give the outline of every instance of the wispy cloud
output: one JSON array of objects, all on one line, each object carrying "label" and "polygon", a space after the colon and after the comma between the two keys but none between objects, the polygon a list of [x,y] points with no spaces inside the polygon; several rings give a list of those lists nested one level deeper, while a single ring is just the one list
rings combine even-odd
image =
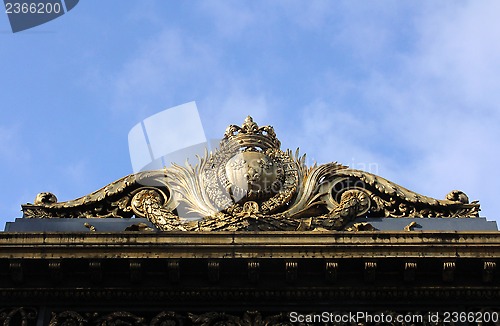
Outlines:
[{"label": "wispy cloud", "polygon": [[197,8],[197,10],[210,17],[216,29],[215,34],[219,37],[229,38],[238,37],[255,23],[258,16],[262,14],[250,7],[251,2],[237,1],[239,2],[229,2],[213,0],[202,1]]},{"label": "wispy cloud", "polygon": [[[338,160],[359,168],[377,163],[380,174],[417,191],[440,198],[454,188],[460,188],[476,199],[481,199],[485,214],[491,216],[495,202],[493,186],[484,181],[500,177],[493,167],[498,159],[496,140],[500,138],[496,125],[499,120],[500,44],[499,23],[495,16],[499,6],[496,2],[463,2],[451,4],[434,4],[410,5],[395,1],[370,3],[348,2],[333,4],[328,1],[301,2],[285,1],[271,4],[205,2],[198,7],[198,14],[210,22],[203,37],[176,26],[169,26],[144,41],[130,61],[123,63],[123,69],[110,80],[114,96],[114,109],[120,112],[139,112],[137,121],[167,107],[197,99],[201,115],[210,121],[208,136],[219,135],[229,123],[240,123],[247,114],[254,115],[257,122],[285,126],[278,135],[288,147],[299,146],[320,162]],[[264,46],[258,47],[260,38]]]},{"label": "wispy cloud", "polygon": [[[500,158],[497,141],[500,137],[498,129],[500,93],[497,88],[500,83],[500,37],[497,32],[500,24],[494,15],[499,6],[497,2],[465,2],[458,6],[431,5],[426,15],[419,16],[414,23],[416,42],[410,51],[388,54],[394,58],[399,58],[392,64],[399,69],[393,71],[373,66],[352,90],[359,92],[359,98],[347,103],[326,95],[323,99],[304,108],[305,116],[302,127],[306,134],[306,142],[322,147],[326,152],[362,157],[364,161],[378,160],[381,166],[390,166],[392,170],[388,174],[398,182],[425,194],[441,198],[449,191],[455,188],[463,189],[474,199],[481,199],[484,214],[494,219],[493,208],[496,204],[495,185],[486,180],[498,179],[500,175],[494,167]],[[315,130],[326,137],[321,139],[314,135]],[[371,40],[367,39],[356,39],[356,43]],[[382,28],[381,34],[388,32]]]},{"label": "wispy cloud", "polygon": [[180,93],[184,87],[189,88],[194,82],[199,83],[207,71],[215,69],[214,58],[216,50],[205,47],[203,42],[193,39],[177,30],[173,29],[164,29],[158,34],[152,37],[142,44],[137,53],[131,61],[124,63],[123,69],[111,80],[114,96],[113,108],[118,111],[132,112],[137,111],[151,111],[150,104],[155,103],[173,103],[172,99],[182,97]]}]

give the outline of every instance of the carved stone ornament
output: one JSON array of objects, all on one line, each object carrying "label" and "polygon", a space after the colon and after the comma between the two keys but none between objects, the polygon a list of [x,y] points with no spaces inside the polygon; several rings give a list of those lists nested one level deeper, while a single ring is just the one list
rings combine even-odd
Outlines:
[{"label": "carved stone ornament", "polygon": [[124,177],[86,196],[66,202],[59,202],[52,193],[40,193],[34,203],[21,205],[25,218],[129,218],[134,216],[149,219],[159,230],[205,231],[343,230],[349,222],[358,217],[438,217],[478,217],[479,203],[475,201],[471,203],[463,192],[455,190],[449,193],[443,201],[418,194],[374,174],[349,168],[335,162],[311,167],[305,165],[305,156],[280,149],[280,142],[271,126],[260,127],[248,116],[242,126],[231,125],[227,128],[218,150],[206,155],[194,166],[188,164],[184,167],[176,165],[160,170],[142,172]]}]

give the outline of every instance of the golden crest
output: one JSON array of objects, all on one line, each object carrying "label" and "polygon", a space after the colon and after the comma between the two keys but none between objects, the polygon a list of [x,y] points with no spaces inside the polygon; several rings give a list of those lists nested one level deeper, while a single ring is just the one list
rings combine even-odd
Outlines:
[{"label": "golden crest", "polygon": [[225,168],[225,172],[222,176],[226,181],[228,191],[232,199],[236,202],[267,198],[274,193],[279,192],[283,177],[283,168],[277,168],[275,163],[266,155],[260,152],[243,152],[235,155],[227,161]]},{"label": "golden crest", "polygon": [[242,205],[248,201],[256,201],[258,205],[258,211],[264,211],[268,213],[285,204],[287,199],[296,191],[298,183],[297,164],[289,155],[280,150],[280,143],[271,126],[260,127],[253,121],[251,117],[247,117],[242,127],[233,125],[228,127],[217,151],[208,158],[207,164],[204,164],[204,182],[207,186],[207,192],[214,205],[222,211],[232,208],[236,205]]},{"label": "golden crest", "polygon": [[443,201],[420,195],[385,179],[367,172],[352,169],[334,162],[310,167],[305,164],[305,156],[293,155],[290,150],[284,151],[280,150],[280,142],[271,126],[259,126],[248,116],[241,126],[231,125],[227,128],[218,148],[214,153],[204,155],[196,166],[187,165],[183,167],[176,165],[162,170],[148,171],[124,177],[88,195],[72,201],[58,203],[56,197],[49,193],[42,193],[33,204],[22,205],[24,217],[115,218],[141,217],[149,219],[159,230],[206,231],[229,230],[343,230],[354,218],[371,217],[478,217],[479,207],[478,202],[469,203],[468,198],[462,191],[453,190]]}]

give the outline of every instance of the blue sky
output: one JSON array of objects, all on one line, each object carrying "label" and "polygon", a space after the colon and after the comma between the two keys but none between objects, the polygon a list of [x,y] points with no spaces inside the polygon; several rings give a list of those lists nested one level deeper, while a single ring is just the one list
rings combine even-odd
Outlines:
[{"label": "blue sky", "polygon": [[480,200],[483,215],[492,221],[500,218],[496,215],[500,128],[500,26],[498,1],[276,1],[164,1],[82,0],[72,11],[53,21],[26,31],[12,34],[6,14],[0,14],[0,86],[2,102],[0,113],[0,173],[2,188],[0,199],[0,224],[20,216],[20,204],[33,201],[38,192],[47,191],[55,193],[61,201],[82,196],[132,172],[127,141],[128,131],[140,121],[167,108],[195,100],[208,138],[220,138],[228,124],[240,124],[247,115],[252,115],[258,124],[273,124],[284,149],[300,147],[308,157],[321,163],[335,161],[378,174],[421,194],[442,198],[453,189],[464,190],[472,200]]}]

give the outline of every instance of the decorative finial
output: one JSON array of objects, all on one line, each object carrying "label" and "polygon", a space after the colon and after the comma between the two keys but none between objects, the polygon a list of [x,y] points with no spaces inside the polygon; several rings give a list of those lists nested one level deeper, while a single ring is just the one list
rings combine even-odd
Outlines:
[{"label": "decorative finial", "polygon": [[243,125],[242,123],[241,131],[244,133],[255,133],[259,131],[259,127],[258,127],[257,123],[254,122],[252,117],[251,116],[247,116],[245,119]]},{"label": "decorative finial", "polygon": [[244,121],[241,127],[236,125],[230,125],[226,130],[223,138],[221,144],[224,143],[231,142],[239,145],[237,147],[255,146],[255,144],[259,144],[262,149],[275,148],[279,149],[281,144],[276,135],[272,126],[265,126],[259,127],[257,123],[254,122],[252,116],[247,116]]}]

